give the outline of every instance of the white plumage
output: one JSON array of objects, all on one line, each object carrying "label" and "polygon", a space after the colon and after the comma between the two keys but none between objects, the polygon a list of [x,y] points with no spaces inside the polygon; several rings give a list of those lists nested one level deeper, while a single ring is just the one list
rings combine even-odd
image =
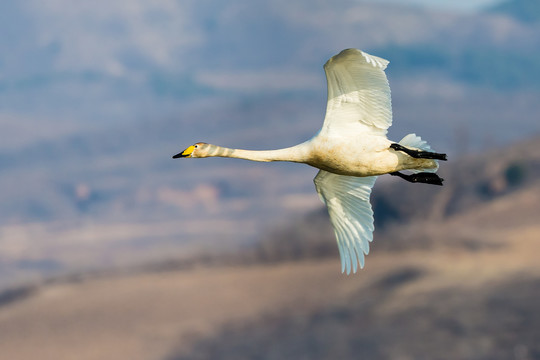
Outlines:
[{"label": "white plumage", "polygon": [[[232,149],[204,143],[195,144],[173,157],[208,157],[215,156],[246,159],[256,161],[288,161],[304,163],[320,169],[314,180],[316,189],[322,201],[326,205],[337,240],[342,266],[342,272],[355,272],[364,266],[364,256],[369,253],[369,244],[372,240],[374,228],[373,213],[369,199],[371,191],[377,176],[385,174],[397,175],[408,181],[442,185],[442,179],[433,173],[439,168],[437,160],[446,160],[446,155],[434,153],[426,142],[414,134],[407,135],[398,144],[386,138],[387,129],[392,123],[391,95],[389,85],[384,71],[389,61],[355,49],[346,49],[330,59],[324,66],[328,85],[328,100],[326,114],[322,128],[313,138],[301,144],[285,149],[262,151]],[[400,170],[411,170],[413,175],[401,174]]]},{"label": "white plumage", "polygon": [[333,57],[325,64],[324,69],[326,74],[328,89],[328,100],[325,121],[321,130],[331,136],[334,131],[336,135],[343,134],[347,131],[353,131],[357,134],[364,132],[385,135],[392,122],[391,95],[389,85],[384,70],[389,62],[356,49],[348,49]]},{"label": "white plumage", "polygon": [[315,186],[322,202],[327,206],[331,222],[336,235],[342,266],[342,272],[357,272],[357,263],[362,269],[364,265],[364,255],[369,254],[369,244],[372,240],[374,227],[373,212],[369,200],[371,190],[376,180],[376,176],[358,177],[338,175],[322,170],[320,170],[314,180]]}]

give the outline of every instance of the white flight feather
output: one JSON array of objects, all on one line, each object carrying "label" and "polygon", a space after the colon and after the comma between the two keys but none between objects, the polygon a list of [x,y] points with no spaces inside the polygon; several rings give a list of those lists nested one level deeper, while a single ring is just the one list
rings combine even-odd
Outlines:
[{"label": "white flight feather", "polygon": [[373,213],[369,199],[371,191],[377,177],[358,177],[339,175],[321,170],[314,179],[315,186],[322,202],[327,206],[331,222],[334,227],[342,263],[342,272],[356,272],[359,263],[362,269],[364,265],[364,255],[369,254],[369,244],[372,240],[372,233],[374,229],[373,220]]},{"label": "white flight feather", "polygon": [[345,132],[370,133],[385,135],[388,128],[392,123],[392,117],[390,87],[384,71],[389,61],[368,54],[356,49],[346,49],[330,59],[324,66],[327,79],[328,91],[328,100],[325,120],[321,131],[330,136]]}]

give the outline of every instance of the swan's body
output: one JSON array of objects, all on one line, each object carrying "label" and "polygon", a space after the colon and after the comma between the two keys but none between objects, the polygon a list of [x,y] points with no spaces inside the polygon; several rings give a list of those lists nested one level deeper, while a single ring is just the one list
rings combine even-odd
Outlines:
[{"label": "swan's body", "polygon": [[[255,151],[227,148],[199,142],[173,157],[221,157],[238,158],[256,161],[288,161],[308,164],[320,170],[314,180],[317,191],[322,201],[327,205],[331,221],[336,234],[342,262],[342,271],[356,272],[358,263],[364,267],[364,254],[368,255],[373,229],[373,214],[369,200],[371,189],[378,175],[389,174],[398,175],[412,182],[422,182],[442,185],[442,179],[433,173],[438,169],[437,159],[445,161],[446,155],[431,152],[429,146],[414,134],[409,134],[398,143],[387,140],[386,133],[392,122],[390,90],[384,70],[389,62],[356,49],[347,49],[330,59],[324,66],[328,84],[328,102],[324,124],[318,134],[308,141],[289,148],[265,151]],[[411,170],[420,174],[410,175],[400,174],[401,170]]]}]

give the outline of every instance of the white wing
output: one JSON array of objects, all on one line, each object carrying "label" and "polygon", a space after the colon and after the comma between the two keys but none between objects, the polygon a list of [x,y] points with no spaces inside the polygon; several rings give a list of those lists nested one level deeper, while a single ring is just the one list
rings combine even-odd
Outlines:
[{"label": "white wing", "polygon": [[366,132],[385,135],[392,122],[391,96],[389,85],[384,70],[389,62],[384,59],[371,55],[356,49],[347,49],[332,57],[324,66],[328,87],[328,103],[324,122],[321,132],[325,132],[329,135],[335,135]]},{"label": "white wing", "polygon": [[369,199],[371,191],[377,177],[358,177],[338,175],[320,169],[314,180],[317,191],[322,201],[327,206],[331,222],[336,236],[342,264],[342,272],[356,272],[358,263],[362,269],[364,265],[364,255],[369,254],[369,244],[372,240],[372,234],[374,229],[373,218],[373,213]]}]

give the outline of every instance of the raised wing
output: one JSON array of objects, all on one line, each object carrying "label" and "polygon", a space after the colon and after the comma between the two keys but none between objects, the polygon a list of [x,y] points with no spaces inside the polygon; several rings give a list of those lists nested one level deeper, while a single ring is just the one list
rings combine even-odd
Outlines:
[{"label": "raised wing", "polygon": [[338,175],[320,169],[314,180],[317,191],[322,201],[327,207],[337,240],[342,266],[342,272],[356,272],[359,264],[362,269],[364,265],[364,255],[369,254],[369,244],[372,240],[372,234],[374,229],[373,218],[373,213],[369,199],[371,191],[377,177],[358,177]]},{"label": "raised wing", "polygon": [[388,82],[384,70],[389,62],[384,59],[371,55],[356,49],[347,49],[332,57],[324,66],[328,87],[328,100],[325,118],[321,132],[326,132],[327,135],[336,135],[367,132],[377,134],[384,135],[392,122],[391,96]]}]

